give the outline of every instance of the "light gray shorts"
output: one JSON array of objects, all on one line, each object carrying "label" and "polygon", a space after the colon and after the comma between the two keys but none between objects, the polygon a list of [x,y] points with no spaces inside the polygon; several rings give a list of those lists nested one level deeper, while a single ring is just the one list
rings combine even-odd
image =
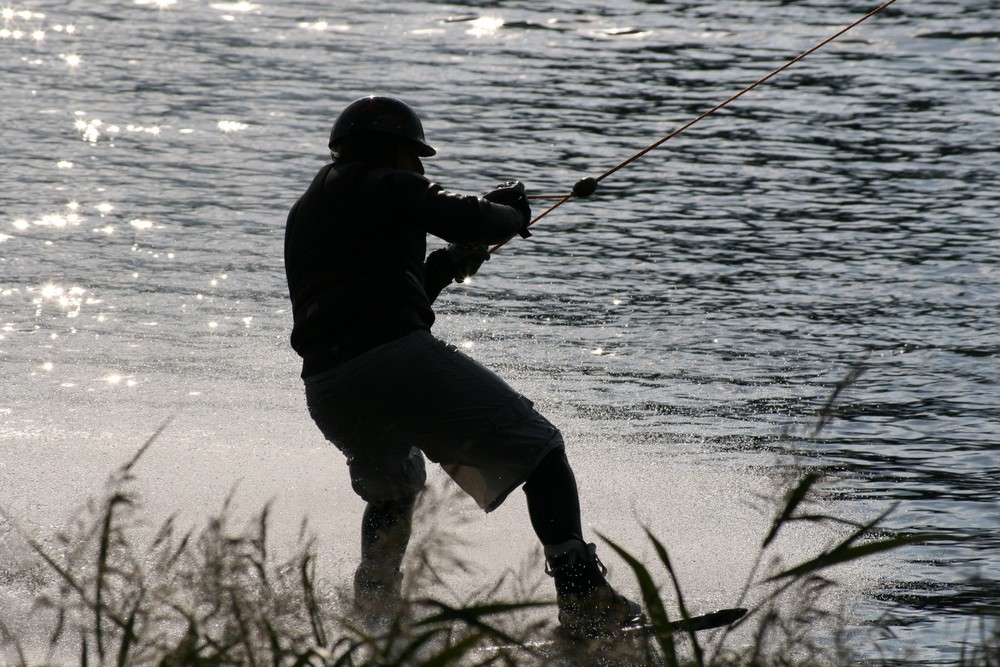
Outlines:
[{"label": "light gray shorts", "polygon": [[550,451],[563,447],[562,434],[523,397],[490,370],[425,331],[417,331],[304,380],[309,412],[327,439],[346,455],[354,490],[366,501],[377,503],[411,497],[422,488],[426,478],[422,453],[438,464],[488,513],[500,505]]}]

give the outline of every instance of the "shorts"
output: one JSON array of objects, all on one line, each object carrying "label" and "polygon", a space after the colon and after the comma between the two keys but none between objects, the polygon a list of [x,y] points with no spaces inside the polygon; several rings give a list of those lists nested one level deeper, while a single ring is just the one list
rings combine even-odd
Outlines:
[{"label": "shorts", "polygon": [[335,367],[304,379],[309,412],[324,435],[346,455],[353,489],[367,502],[378,503],[412,497],[422,488],[426,479],[423,456],[441,465],[448,475],[488,513],[500,505],[528,476],[548,453],[564,446],[561,433],[522,396],[491,371],[423,329],[380,346]]}]

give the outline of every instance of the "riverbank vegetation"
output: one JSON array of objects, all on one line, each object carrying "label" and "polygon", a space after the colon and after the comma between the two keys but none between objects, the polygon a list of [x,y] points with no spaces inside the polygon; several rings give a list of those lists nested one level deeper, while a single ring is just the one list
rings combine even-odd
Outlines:
[{"label": "riverbank vegetation", "polygon": [[[291,557],[276,559],[269,538],[269,512],[266,506],[248,525],[235,527],[228,500],[200,529],[180,533],[169,519],[146,544],[134,539],[142,509],[135,491],[134,465],[156,438],[154,434],[133,459],[116,472],[86,512],[50,540],[23,536],[30,548],[38,592],[31,622],[36,639],[30,644],[14,619],[0,618],[3,664],[160,665],[252,665],[346,667],[365,665],[637,665],[737,667],[900,664],[859,658],[865,640],[848,636],[849,622],[824,602],[837,585],[833,572],[840,566],[935,538],[929,534],[894,534],[884,528],[885,513],[861,524],[825,512],[812,500],[823,480],[818,472],[803,472],[783,491],[738,604],[748,606],[749,614],[729,628],[700,633],[671,630],[671,624],[690,615],[682,587],[663,542],[647,531],[657,562],[643,563],[609,539],[604,542],[630,566],[654,630],[648,637],[613,643],[572,644],[554,639],[552,601],[528,586],[514,599],[499,599],[491,592],[459,606],[429,597],[442,569],[464,566],[445,530],[436,528],[412,550],[405,603],[395,618],[375,629],[353,620],[344,588],[318,579],[316,547],[305,531]],[[801,522],[837,526],[839,539],[805,562],[783,566],[770,551],[780,533]],[[1000,624],[985,621],[956,666],[1000,667]],[[665,577],[669,584],[657,587],[656,577]],[[47,639],[38,646],[38,628]]]}]

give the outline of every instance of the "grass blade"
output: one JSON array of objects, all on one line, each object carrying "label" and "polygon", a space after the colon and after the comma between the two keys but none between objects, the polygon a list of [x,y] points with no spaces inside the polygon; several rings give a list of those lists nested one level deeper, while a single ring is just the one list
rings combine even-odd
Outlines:
[{"label": "grass blade", "polygon": [[483,638],[483,634],[479,633],[473,633],[425,661],[418,663],[420,667],[447,667],[458,664],[462,664],[460,659],[467,653],[481,642]]},{"label": "grass blade", "polygon": [[792,519],[795,511],[806,497],[813,486],[820,478],[819,473],[811,472],[804,476],[800,482],[789,493],[786,498],[785,506],[773,522],[769,531],[762,544],[761,548],[765,550],[775,538],[783,525]]},{"label": "grass blade", "polygon": [[519,647],[524,647],[523,643],[497,628],[483,621],[481,617],[510,613],[516,611],[543,606],[548,606],[552,603],[544,602],[497,603],[461,608],[455,608],[435,600],[421,600],[420,604],[437,608],[439,612],[421,620],[414,624],[417,627],[460,621],[479,630],[486,635]]},{"label": "grass blade", "polygon": [[[670,576],[673,586],[682,618],[681,627],[685,629],[691,642],[696,664],[700,667],[704,665],[703,652],[695,634],[695,628],[688,622],[691,617],[686,605],[679,582],[671,563],[666,549],[647,527],[645,532],[652,543],[657,554]],[[673,628],[678,624],[672,624]]]},{"label": "grass blade", "polygon": [[863,363],[859,363],[851,369],[845,377],[837,383],[833,391],[828,397],[825,403],[819,412],[819,417],[812,433],[812,437],[817,437],[822,430],[833,420],[833,409],[840,394],[857,381],[863,375],[867,368]]},{"label": "grass blade", "polygon": [[326,647],[327,639],[325,627],[321,616],[315,588],[315,560],[313,556],[307,553],[302,559],[300,565],[300,578],[303,591],[303,599],[314,639],[319,647]]},{"label": "grass blade", "polygon": [[120,470],[121,474],[127,475],[138,461],[173,420],[173,416],[170,416],[162,422],[160,426],[155,431],[139,449],[130,461],[125,464]]},{"label": "grass blade", "polygon": [[782,579],[797,578],[840,564],[856,560],[879,553],[893,550],[905,546],[922,543],[937,537],[929,534],[916,534],[903,536],[853,546],[847,541],[828,551],[806,562],[767,578],[766,582],[778,581]]},{"label": "grass blade", "polygon": [[97,651],[102,664],[105,658],[103,623],[103,618],[105,610],[104,595],[105,582],[108,566],[114,522],[115,508],[120,504],[131,504],[130,499],[121,493],[116,493],[108,500],[102,523],[95,581],[95,601],[93,607],[95,618],[95,639]]},{"label": "grass blade", "polygon": [[639,584],[647,614],[656,639],[668,667],[679,667],[678,659],[670,621],[657,589],[648,571],[643,564],[621,547],[603,535],[599,534],[602,540],[610,546],[619,556],[623,558],[633,571]]},{"label": "grass blade", "polygon": [[121,644],[119,648],[117,663],[118,667],[124,667],[129,664],[129,653],[135,639],[134,629],[137,612],[140,607],[141,597],[136,603],[131,612],[126,620],[126,624],[123,630],[123,635]]}]

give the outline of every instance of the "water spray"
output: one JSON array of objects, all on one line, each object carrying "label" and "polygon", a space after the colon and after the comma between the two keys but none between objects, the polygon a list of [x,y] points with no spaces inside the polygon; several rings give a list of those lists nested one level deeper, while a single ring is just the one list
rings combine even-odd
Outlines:
[{"label": "water spray", "polygon": [[[729,104],[836,39],[863,22],[882,11],[897,0],[888,0],[862,17],[766,75],[725,100],[620,163],[597,177],[584,177],[577,181],[569,193],[558,194],[528,195],[529,199],[539,200],[548,199],[558,199],[555,203],[530,221],[527,226],[531,226],[572,198],[587,198],[593,194],[602,180],[635,161],[705,118]],[[504,241],[490,248],[488,252],[493,253],[508,242]]]}]

